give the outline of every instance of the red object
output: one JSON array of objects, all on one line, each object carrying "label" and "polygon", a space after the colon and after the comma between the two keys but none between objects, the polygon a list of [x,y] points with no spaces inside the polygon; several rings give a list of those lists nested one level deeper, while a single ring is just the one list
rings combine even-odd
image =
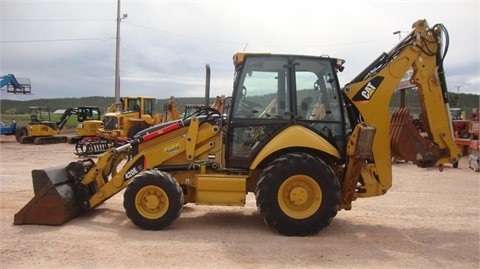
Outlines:
[{"label": "red object", "polygon": [[167,133],[180,128],[181,127],[180,122],[176,122],[159,130],[155,132],[146,134],[142,137],[143,142],[144,141],[148,141],[163,134]]}]

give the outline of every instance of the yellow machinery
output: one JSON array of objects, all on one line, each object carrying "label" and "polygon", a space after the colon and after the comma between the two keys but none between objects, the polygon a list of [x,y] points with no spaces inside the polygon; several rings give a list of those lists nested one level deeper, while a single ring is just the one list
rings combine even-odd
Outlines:
[{"label": "yellow machinery", "polygon": [[175,96],[171,96],[169,100],[169,102],[164,105],[163,113],[161,115],[160,123],[162,123],[174,120],[180,119],[181,117],[180,113],[178,109],[178,104],[174,97]]},{"label": "yellow machinery", "polygon": [[[248,192],[254,192],[261,217],[272,229],[283,235],[300,236],[314,234],[329,225],[340,209],[350,210],[355,199],[383,195],[389,190],[392,184],[392,153],[423,167],[457,162],[461,155],[454,142],[449,114],[446,86],[442,64],[444,55],[442,44],[445,28],[440,23],[431,28],[422,20],[413,24],[413,31],[389,52],[383,54],[342,89],[336,74],[343,70],[344,60],[321,56],[284,55],[239,53],[234,55],[235,71],[232,96],[223,104],[224,112],[211,108],[204,108],[190,118],[160,124],[145,130],[129,143],[105,152],[96,163],[91,159],[74,162],[64,166],[32,171],[35,197],[14,216],[14,224],[61,224],[85,211],[91,210],[124,189],[124,209],[133,223],[145,229],[156,230],[170,226],[180,214],[184,204],[244,206]],[[425,134],[419,136],[405,107],[389,115],[390,99],[397,85],[410,67],[414,70],[412,81],[418,88]],[[132,151],[132,158],[122,163]]]},{"label": "yellow machinery", "polygon": [[65,136],[60,136],[59,133],[61,129],[57,124],[51,121],[51,117],[50,112],[48,107],[40,106],[35,107],[30,107],[30,122],[26,125],[18,126],[15,132],[16,140],[23,144],[29,143],[40,144],[65,143],[69,139]]},{"label": "yellow machinery", "polygon": [[75,129],[75,136],[71,137],[69,140],[70,143],[76,143],[80,141],[86,137],[96,136],[98,129],[102,127],[101,114],[99,107],[95,106],[78,106],[80,107],[69,108],[65,110],[58,122],[56,122],[57,127],[60,131],[62,129],[72,115],[76,115],[77,119],[77,126]]},{"label": "yellow machinery", "polygon": [[108,140],[115,140],[120,137],[127,137],[132,138],[138,132],[146,128],[154,125],[160,123],[160,115],[154,113],[154,109],[156,101],[155,97],[136,97],[132,96],[122,98],[122,103],[121,110],[117,111],[107,112],[104,117],[104,123],[103,128],[98,129],[98,135],[100,138],[104,138]]},{"label": "yellow machinery", "polygon": [[76,155],[81,156],[93,155],[102,153],[112,147],[124,144],[130,140],[139,132],[147,128],[157,124],[173,120],[180,119],[180,115],[175,98],[171,96],[169,102],[164,105],[164,109],[161,115],[154,113],[154,108],[156,101],[154,97],[126,97],[122,98],[122,102],[113,104],[108,108],[101,126],[93,126],[92,121],[88,121],[89,124],[84,126],[84,131],[95,129],[93,134],[89,131],[90,136],[83,136],[83,139],[76,141]]},{"label": "yellow machinery", "polygon": [[[43,107],[30,107],[30,122],[25,126],[17,127],[16,134],[16,139],[21,143],[49,144],[54,143],[63,143],[69,141],[73,143],[80,141],[83,137],[92,136],[96,136],[97,129],[102,126],[101,115],[99,108],[95,106],[82,106],[66,109],[58,121],[54,123],[51,121],[50,112],[48,107]],[[59,133],[72,115],[76,115],[77,119],[77,127],[75,130],[75,136],[69,138],[66,136],[60,136]]]}]

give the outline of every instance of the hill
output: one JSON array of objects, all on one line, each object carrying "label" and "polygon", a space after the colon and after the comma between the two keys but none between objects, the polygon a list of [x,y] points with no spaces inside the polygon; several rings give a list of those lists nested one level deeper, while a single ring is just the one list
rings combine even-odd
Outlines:
[{"label": "hill", "polygon": [[[480,95],[476,94],[468,94],[460,93],[460,94],[449,92],[449,97],[450,107],[458,107],[462,108],[465,113],[466,119],[471,119],[471,113],[473,108],[480,108]],[[417,92],[415,88],[413,89],[407,89],[405,96],[405,102],[406,106],[411,107],[413,112],[419,109],[419,102]],[[400,96],[399,91],[393,95],[391,100],[390,107],[395,108],[400,106]]]},{"label": "hill", "polygon": [[[94,97],[68,98],[38,99],[25,101],[9,100],[8,99],[0,100],[0,114],[29,114],[29,107],[36,106],[47,106],[51,112],[60,109],[64,110],[68,108],[80,106],[98,106],[103,114],[109,106],[114,102],[114,97],[92,96]],[[195,97],[193,98],[176,98],[180,110],[182,110],[185,104],[204,104],[204,97]],[[163,111],[164,105],[168,103],[170,99],[158,99],[155,108],[157,112]],[[215,100],[212,97],[210,104]]]},{"label": "hill", "polygon": [[[29,113],[29,107],[34,106],[48,106],[51,112],[52,112],[58,109],[64,109],[79,106],[98,106],[101,110],[103,114],[109,106],[114,102],[114,97],[96,96],[91,97],[71,98],[39,99],[24,101],[10,100],[6,99],[0,100],[0,114],[4,115],[9,114],[17,115]],[[480,95],[472,94],[463,94],[449,93],[450,105],[452,107],[461,107],[465,112],[467,119],[470,119],[472,108],[478,108],[480,103]],[[405,104],[413,110],[414,112],[419,106],[418,98],[416,90],[407,90],[405,96]],[[204,100],[203,97],[194,97],[190,98],[176,98],[180,110],[183,111],[185,104],[203,104]],[[169,103],[169,99],[158,99],[155,107],[156,111],[161,113],[165,104]],[[400,107],[400,95],[396,92],[392,97],[390,107]],[[212,97],[209,103],[213,103],[214,99]]]}]

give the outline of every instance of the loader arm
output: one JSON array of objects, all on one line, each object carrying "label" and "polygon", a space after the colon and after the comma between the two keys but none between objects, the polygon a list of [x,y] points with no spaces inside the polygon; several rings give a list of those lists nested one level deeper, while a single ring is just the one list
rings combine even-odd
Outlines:
[{"label": "loader arm", "polygon": [[[349,115],[350,121],[356,124],[365,124],[375,128],[371,156],[359,158],[349,154],[349,170],[354,171],[360,167],[361,175],[347,170],[344,186],[354,186],[360,180],[364,181],[361,188],[356,192],[355,197],[365,197],[385,194],[392,184],[391,148],[395,150],[395,154],[420,166],[442,165],[449,162],[457,162],[461,155],[454,142],[448,105],[447,92],[443,70],[442,62],[444,54],[441,50],[441,34],[444,29],[442,25],[437,25],[433,28],[429,28],[425,20],[420,20],[413,24],[413,31],[388,53],[383,54],[343,89],[349,109]],[[390,116],[389,109],[390,101],[398,84],[409,68],[413,68],[414,72],[410,81],[417,86],[421,110],[421,116],[424,121],[427,137],[420,136],[418,131],[410,132],[408,126],[412,124],[410,114],[402,108],[392,116],[392,124],[390,129]],[[341,207],[349,209],[348,201]]]},{"label": "loader arm", "polygon": [[195,157],[207,151],[215,146],[214,143],[202,143],[215,136],[219,132],[219,128],[207,122],[202,124],[195,117],[190,120],[189,125],[184,127],[179,124],[172,124],[154,133],[144,135],[140,138],[132,143],[142,143],[153,139],[167,132],[177,132],[175,139],[160,142],[136,155],[130,160],[117,172],[117,167],[126,156],[124,153],[131,148],[131,143],[115,149],[110,150],[100,157],[98,161],[85,175],[81,181],[80,185],[84,191],[89,192],[88,194],[79,195],[79,197],[89,197],[81,202],[83,209],[90,209],[107,200],[126,187],[133,177],[137,174],[145,170],[150,170],[160,165],[167,160],[181,154],[185,154],[185,160],[189,162]]}]

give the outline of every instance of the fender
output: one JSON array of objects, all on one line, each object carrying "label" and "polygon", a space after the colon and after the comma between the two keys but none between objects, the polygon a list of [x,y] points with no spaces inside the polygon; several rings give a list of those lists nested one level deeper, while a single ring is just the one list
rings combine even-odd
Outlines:
[{"label": "fender", "polygon": [[[297,147],[309,148],[324,152],[340,159],[340,154],[336,148],[329,142],[311,130],[298,125],[294,125],[289,127],[282,131],[267,143],[261,150],[250,165],[250,169],[256,169],[259,164],[266,158],[275,152],[281,149]],[[298,134],[302,135],[300,138]]]}]

